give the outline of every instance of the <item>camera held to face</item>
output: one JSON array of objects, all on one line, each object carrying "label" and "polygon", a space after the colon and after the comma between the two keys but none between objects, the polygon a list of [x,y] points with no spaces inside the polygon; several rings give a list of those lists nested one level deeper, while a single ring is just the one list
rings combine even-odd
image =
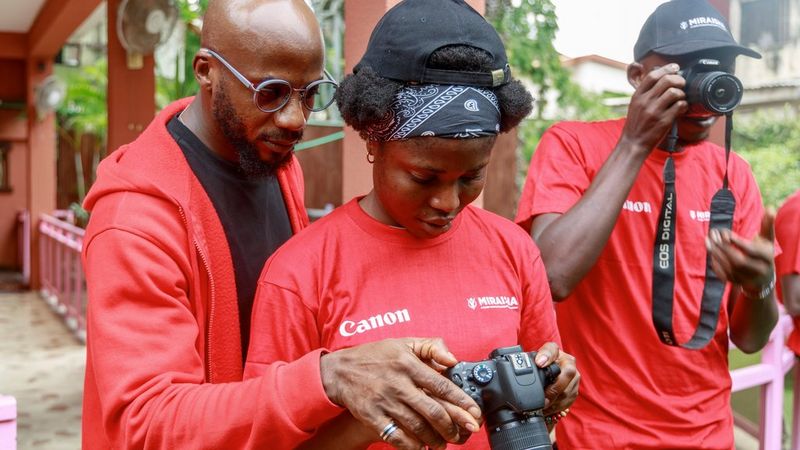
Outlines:
[{"label": "camera held to face", "polygon": [[701,58],[686,66],[687,67],[678,73],[685,78],[686,82],[684,89],[689,106],[688,117],[708,117],[714,115],[722,115],[731,112],[741,101],[743,93],[743,86],[740,80],[733,75],[721,69],[719,60],[707,58]]},{"label": "camera held to face", "polygon": [[553,449],[541,410],[545,403],[544,388],[555,381],[560,373],[560,368],[555,364],[540,369],[534,363],[536,352],[524,352],[520,346],[494,349],[487,360],[475,362],[460,362],[446,371],[445,375],[472,397],[481,408],[486,421],[490,444],[492,450],[508,450]]}]

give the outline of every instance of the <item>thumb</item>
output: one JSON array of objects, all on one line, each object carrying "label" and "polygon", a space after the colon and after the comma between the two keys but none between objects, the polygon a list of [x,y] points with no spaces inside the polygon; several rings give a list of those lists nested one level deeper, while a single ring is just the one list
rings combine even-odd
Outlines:
[{"label": "thumb", "polygon": [[770,242],[774,242],[774,226],[775,212],[770,206],[765,212],[761,222],[761,226],[759,234],[760,237]]}]

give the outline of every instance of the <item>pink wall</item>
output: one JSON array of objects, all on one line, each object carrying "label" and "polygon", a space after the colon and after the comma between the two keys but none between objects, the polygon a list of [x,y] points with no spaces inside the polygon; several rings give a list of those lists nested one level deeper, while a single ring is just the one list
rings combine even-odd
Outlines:
[{"label": "pink wall", "polygon": [[[27,163],[28,145],[27,140],[28,136],[27,121],[24,110],[16,109],[0,109],[0,141],[10,142],[11,146],[8,155],[8,173],[11,192],[0,192],[0,268],[17,268],[17,253],[16,216],[17,212],[26,208],[27,202],[27,181],[28,167]],[[24,102],[26,93],[25,66],[24,61],[6,60],[0,60],[0,69],[3,73],[3,81],[0,85],[0,99],[16,102]]]},{"label": "pink wall", "polygon": [[[12,141],[10,151],[8,155],[9,169],[9,184],[12,189],[12,192],[0,192],[0,268],[19,268],[17,258],[17,238],[16,213],[26,208],[27,187],[26,180],[27,165],[26,160],[27,146],[25,142],[17,141]],[[0,140],[7,140],[6,135],[0,135]]]}]

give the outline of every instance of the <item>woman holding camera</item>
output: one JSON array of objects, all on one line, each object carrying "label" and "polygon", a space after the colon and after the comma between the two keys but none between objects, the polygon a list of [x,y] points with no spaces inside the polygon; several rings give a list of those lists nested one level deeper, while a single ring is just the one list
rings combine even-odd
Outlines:
[{"label": "woman holding camera", "polygon": [[[470,205],[481,193],[496,135],[515,127],[531,110],[532,97],[519,82],[511,78],[503,45],[495,31],[480,15],[462,1],[406,0],[388,12],[374,30],[364,57],[340,87],[336,98],[344,119],[367,141],[368,159],[372,165],[374,188],[366,196],[354,199],[291,239],[267,261],[256,292],[245,378],[259,374],[260,367],[276,360],[290,361],[318,348],[336,349],[392,337],[441,336],[458,360],[483,361],[494,348],[521,345],[525,351],[540,350],[534,362],[539,368],[557,362],[562,373],[547,391],[546,415],[556,415],[575,400],[579,378],[572,358],[558,350],[559,337],[549,288],[539,252],[526,232],[512,222]],[[364,447],[381,439],[400,448],[419,448],[422,444],[411,437],[418,422],[426,419],[407,412],[403,405],[386,405],[384,417],[357,417],[364,425],[345,416],[327,431],[338,437],[335,448]],[[475,436],[467,442],[467,448],[488,448],[486,436]],[[462,440],[476,430],[462,430]]]}]

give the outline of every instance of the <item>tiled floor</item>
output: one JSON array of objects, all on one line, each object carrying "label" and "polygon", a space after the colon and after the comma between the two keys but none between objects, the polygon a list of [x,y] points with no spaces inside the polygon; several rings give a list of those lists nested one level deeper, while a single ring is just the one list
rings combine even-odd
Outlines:
[{"label": "tiled floor", "polygon": [[18,449],[76,450],[80,448],[80,431],[81,405],[85,360],[85,347],[74,338],[61,320],[37,294],[27,293],[0,293],[0,378],[0,393],[15,396],[17,400],[18,422]]}]

